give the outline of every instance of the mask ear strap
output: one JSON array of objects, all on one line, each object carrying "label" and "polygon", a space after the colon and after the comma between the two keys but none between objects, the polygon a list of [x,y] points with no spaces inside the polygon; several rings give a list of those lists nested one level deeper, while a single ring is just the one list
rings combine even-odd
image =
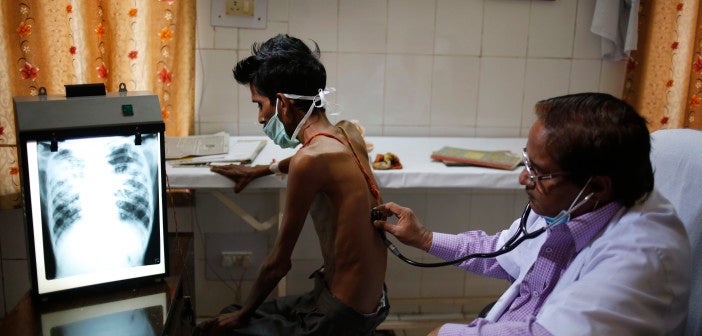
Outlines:
[{"label": "mask ear strap", "polygon": [[284,96],[288,98],[293,99],[311,100],[312,102],[308,110],[302,120],[298,124],[295,130],[291,136],[294,140],[298,134],[301,128],[311,115],[312,111],[316,108],[320,108],[326,106],[327,102],[325,98],[325,94],[328,94],[336,90],[332,88],[330,88],[325,90],[319,89],[318,94],[314,96],[305,96],[290,94],[284,94]]},{"label": "mask ear strap", "polygon": [[313,101],[308,110],[301,121],[298,124],[296,128],[291,136],[292,139],[295,139],[302,127],[311,115],[311,113],[315,107],[314,101]]},{"label": "mask ear strap", "polygon": [[[591,181],[592,180],[592,176],[590,177],[589,177],[586,183],[580,191],[576,197],[571,204],[568,210],[569,213],[576,209],[574,209],[574,207],[576,203],[580,198],[587,187]],[[592,193],[585,198],[588,198],[594,194]]]},{"label": "mask ear strap", "polygon": [[594,194],[595,193],[591,193],[587,194],[581,201],[580,198],[592,179],[592,177],[590,177],[571,204],[568,210],[562,210],[553,220],[551,224],[547,225],[547,229],[550,229],[555,226],[563,223],[562,220],[567,217],[568,217],[575,211],[589,201]]},{"label": "mask ear strap", "polygon": [[552,223],[546,226],[546,228],[550,230],[553,227],[560,224],[564,223],[566,223],[562,221],[563,219],[570,216],[570,214],[582,206],[590,200],[590,199],[594,194],[595,193],[591,193],[587,195],[582,199],[582,200],[573,206],[567,211],[561,211],[554,219]]}]

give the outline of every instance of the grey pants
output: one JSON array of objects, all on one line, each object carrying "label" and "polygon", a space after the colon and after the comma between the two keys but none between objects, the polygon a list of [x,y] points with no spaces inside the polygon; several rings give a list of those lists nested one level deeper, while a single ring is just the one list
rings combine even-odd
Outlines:
[{"label": "grey pants", "polygon": [[[386,288],[383,289],[383,296],[378,309],[375,313],[368,315],[360,314],[333,296],[326,287],[322,279],[323,275],[321,271],[316,271],[309,277],[315,279],[315,286],[313,290],[303,295],[287,296],[266,301],[255,311],[247,326],[229,331],[227,335],[372,335],[379,324],[387,317],[390,308],[387,298]],[[223,309],[220,313],[229,313],[239,310],[242,306],[234,304]]]}]

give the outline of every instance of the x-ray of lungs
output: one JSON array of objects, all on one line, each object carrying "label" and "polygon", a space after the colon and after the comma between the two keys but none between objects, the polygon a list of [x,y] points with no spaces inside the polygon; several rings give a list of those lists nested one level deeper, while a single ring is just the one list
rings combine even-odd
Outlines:
[{"label": "x-ray of lungs", "polygon": [[158,223],[158,163],[160,147],[157,134],[144,134],[140,145],[135,145],[135,136],[114,136],[72,139],[58,142],[58,151],[51,152],[50,141],[39,142],[37,148],[44,241],[44,249],[49,252],[45,256],[46,278],[50,279],[158,263],[159,240],[151,237],[155,227]]}]

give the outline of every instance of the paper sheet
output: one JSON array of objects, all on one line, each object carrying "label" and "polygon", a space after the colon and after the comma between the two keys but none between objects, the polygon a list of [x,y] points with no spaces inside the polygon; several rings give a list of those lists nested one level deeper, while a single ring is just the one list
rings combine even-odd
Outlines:
[{"label": "paper sheet", "polygon": [[202,166],[223,165],[235,163],[252,163],[268,142],[265,140],[248,140],[238,139],[228,146],[229,150],[226,154],[200,156],[171,161],[174,167],[183,166]]},{"label": "paper sheet", "polygon": [[225,132],[220,132],[215,134],[180,137],[165,137],[165,147],[166,159],[178,159],[193,156],[201,156],[208,155],[225,154],[229,152],[229,134]]}]

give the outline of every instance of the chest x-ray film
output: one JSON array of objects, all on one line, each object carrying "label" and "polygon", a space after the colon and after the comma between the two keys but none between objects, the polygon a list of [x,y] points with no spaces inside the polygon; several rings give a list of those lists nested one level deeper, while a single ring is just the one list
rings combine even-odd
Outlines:
[{"label": "chest x-ray film", "polygon": [[[20,133],[23,168],[25,211],[28,226],[27,235],[30,248],[35,291],[39,295],[92,286],[105,285],[125,280],[166,274],[165,245],[163,166],[163,135],[159,109],[157,127],[142,122],[134,126],[128,123],[135,121],[122,114],[123,106],[130,103],[134,113],[136,103],[124,97],[114,105],[110,103],[110,97],[94,97],[63,112],[69,115],[80,109],[92,110],[96,105],[101,105],[91,117],[99,121],[98,115],[112,113],[124,119],[124,125],[86,126],[79,129],[57,129],[28,133]],[[52,111],[63,106],[52,105]],[[62,116],[67,123],[70,118]]]}]

